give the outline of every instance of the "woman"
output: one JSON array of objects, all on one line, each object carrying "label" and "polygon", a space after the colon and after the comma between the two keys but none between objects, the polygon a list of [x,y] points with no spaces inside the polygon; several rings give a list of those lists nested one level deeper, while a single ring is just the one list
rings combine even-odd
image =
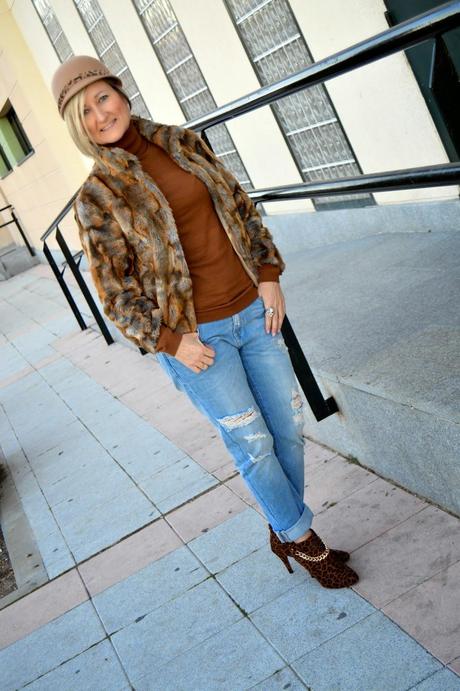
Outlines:
[{"label": "woman", "polygon": [[217,427],[241,474],[269,522],[271,548],[292,574],[289,556],[300,562],[324,587],[347,587],[357,582],[358,575],[345,563],[349,553],[328,549],[311,527],[313,514],[303,500],[304,477],[302,401],[281,331],[286,306],[278,279],[285,265],[250,198],[232,175],[195,132],[180,127],[163,125],[131,115],[131,105],[120,80],[99,61],[89,56],[76,56],[60,66],[53,78],[52,86],[59,110],[77,147],[96,161],[75,202],[75,215],[89,267],[105,313],[128,339],[155,355],[174,383]]}]

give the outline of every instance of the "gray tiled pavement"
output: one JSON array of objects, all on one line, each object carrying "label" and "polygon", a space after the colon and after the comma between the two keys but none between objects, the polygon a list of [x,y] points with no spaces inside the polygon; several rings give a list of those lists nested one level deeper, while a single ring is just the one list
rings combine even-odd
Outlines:
[{"label": "gray tiled pavement", "polygon": [[100,691],[104,689],[115,691],[128,691],[131,687],[110,641],[105,639],[89,648],[79,655],[71,659],[34,681],[26,687],[28,691],[62,691],[66,689],[92,689]]},{"label": "gray tiled pavement", "polygon": [[0,651],[0,668],[2,672],[2,687],[4,691],[20,688],[44,674],[83,652],[104,639],[106,635],[92,603],[87,601],[65,613],[65,614],[33,632],[28,636]]},{"label": "gray tiled pavement", "polygon": [[[380,612],[374,612],[369,616],[343,631],[340,635],[330,638],[310,652],[296,661],[293,666],[305,683],[316,691],[328,691],[335,687],[348,691],[386,691],[390,689],[409,688],[439,669],[441,664],[431,656],[417,643],[406,635]],[[356,651],[359,651],[359,660],[368,660],[367,666],[359,663],[355,658]]]},{"label": "gray tiled pavement", "polygon": [[[247,619],[243,619],[225,628],[193,648],[184,652],[176,657],[173,665],[161,666],[154,675],[142,678],[136,683],[136,691],[185,691],[191,689],[206,689],[227,688],[235,691],[250,688],[256,683],[279,670],[284,664],[279,655],[271,648],[253,625]],[[209,664],[209,660],[218,660],[220,664]]]},{"label": "gray tiled pavement", "polygon": [[[217,480],[147,423],[116,400],[98,384],[68,361],[61,358],[21,378],[0,390],[0,401],[14,433],[29,458],[23,464],[30,480],[21,482],[20,491],[26,513],[35,527],[40,549],[42,540],[44,555],[48,552],[46,545],[48,536],[60,530],[77,562],[87,558],[159,516],[216,484]],[[131,454],[125,454],[122,447],[127,442],[126,429],[138,442],[130,444]],[[141,460],[142,471],[136,473],[135,460]],[[146,449],[151,457],[151,464],[146,464]],[[65,436],[56,436],[56,430],[64,430]],[[59,464],[65,471],[54,472]],[[135,445],[144,447],[142,455]],[[63,566],[68,568],[68,559],[64,559]],[[107,521],[108,513],[113,519]]]}]

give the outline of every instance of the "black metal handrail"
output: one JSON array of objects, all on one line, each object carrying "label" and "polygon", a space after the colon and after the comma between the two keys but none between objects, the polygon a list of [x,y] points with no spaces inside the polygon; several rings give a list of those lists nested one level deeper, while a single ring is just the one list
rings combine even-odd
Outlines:
[{"label": "black metal handrail", "polygon": [[247,192],[255,203],[271,201],[281,201],[348,194],[371,193],[452,185],[460,184],[460,163],[455,162],[430,166],[353,176],[311,183],[298,183],[270,188],[262,188]]},{"label": "black metal handrail", "polygon": [[271,85],[266,86],[216,109],[207,115],[187,122],[185,127],[200,131],[247,113],[311,86],[324,82],[370,63],[411,47],[437,35],[456,27],[460,24],[460,0],[453,0],[437,8],[410,19],[341,51],[314,63],[302,70]]},{"label": "black metal handrail", "polygon": [[0,229],[14,223],[16,226],[31,256],[35,256],[35,250],[29,241],[22,226],[13,209],[13,205],[6,205],[0,209],[0,213],[4,211],[9,209],[11,214],[11,220],[5,222],[0,225]]},{"label": "black metal handrail", "polygon": [[[267,86],[229,103],[200,118],[186,122],[184,126],[199,131],[206,140],[205,129],[252,111],[292,94],[413,46],[458,26],[460,22],[460,0],[455,0],[400,24],[313,64],[301,71],[272,85]],[[275,201],[366,192],[366,193],[455,184],[460,183],[460,163],[453,163],[410,169],[376,173],[312,183],[304,183],[254,190],[248,193],[255,203],[266,201]],[[77,195],[78,190],[40,239],[44,242],[44,251],[58,280],[81,327],[86,328],[77,306],[45,241],[56,230],[56,238],[68,265],[73,273],[108,344],[113,340],[80,272],[79,265],[67,246],[58,225],[69,211]],[[318,422],[339,410],[333,397],[324,399],[290,323],[285,316],[282,329],[299,382]]]},{"label": "black metal handrail", "polygon": [[[48,231],[54,231],[57,242],[61,250],[65,260],[62,264],[62,268],[60,269],[45,239],[43,243],[43,251],[57,280],[80,327],[83,331],[87,326],[75,300],[69,288],[64,279],[64,273],[67,267],[70,269],[96,321],[108,346],[114,342],[106,323],[92,295],[80,270],[80,264],[83,254],[83,250],[80,250],[73,254],[67,244],[59,228],[58,222],[55,221],[55,225],[50,226],[47,232],[46,237],[50,234]],[[58,217],[59,223],[63,219],[68,211],[69,211],[76,196],[77,192],[72,199],[61,212]]]}]

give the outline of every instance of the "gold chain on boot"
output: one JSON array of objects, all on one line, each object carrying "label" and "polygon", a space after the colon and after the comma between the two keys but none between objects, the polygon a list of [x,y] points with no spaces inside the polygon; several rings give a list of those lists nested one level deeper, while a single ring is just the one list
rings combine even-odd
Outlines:
[{"label": "gold chain on boot", "polygon": [[325,551],[320,555],[316,556],[313,556],[307,555],[297,550],[294,551],[294,555],[295,554],[308,561],[317,562],[321,561],[326,558],[327,558],[330,552],[329,548],[326,547]]}]

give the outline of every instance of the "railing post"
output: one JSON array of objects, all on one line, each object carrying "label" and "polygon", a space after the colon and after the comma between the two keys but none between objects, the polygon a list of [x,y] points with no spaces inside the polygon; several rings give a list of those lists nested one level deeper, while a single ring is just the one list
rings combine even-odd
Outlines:
[{"label": "railing post", "polygon": [[[69,248],[66,243],[64,238],[58,226],[56,226],[56,239],[66,260],[68,265],[74,276],[101,331],[108,345],[112,344],[114,341],[100,312],[96,304],[76,263]],[[85,326],[81,328],[86,328],[86,324]]]},{"label": "railing post", "polygon": [[0,225],[0,229],[12,223],[15,223],[18,230],[21,235],[28,250],[31,256],[35,256],[36,254],[35,249],[31,246],[27,237],[19,221],[14,212],[11,204],[4,207],[0,208],[0,213],[8,209],[9,209],[12,217],[11,220],[4,223]]},{"label": "railing post", "polygon": [[339,411],[335,398],[331,397],[324,399],[321,391],[316,381],[287,315],[285,315],[282,327],[282,333],[286,343],[294,370],[300,385],[307,399],[309,405],[317,421],[319,421]]},{"label": "railing post", "polygon": [[60,286],[67,300],[67,301],[73,312],[81,329],[86,330],[87,326],[70,291],[64,280],[57,264],[45,240],[43,246],[43,251]]},{"label": "railing post", "polygon": [[11,210],[11,214],[12,218],[18,229],[31,256],[35,256],[37,254],[36,253],[33,247],[31,246],[21,225],[13,210]]}]

